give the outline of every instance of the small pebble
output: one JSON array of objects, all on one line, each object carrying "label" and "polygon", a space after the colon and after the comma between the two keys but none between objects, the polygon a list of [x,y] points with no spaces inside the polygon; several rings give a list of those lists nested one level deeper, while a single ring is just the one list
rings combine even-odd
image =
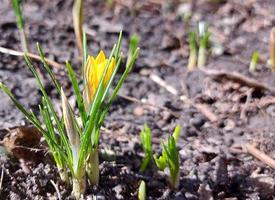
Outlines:
[{"label": "small pebble", "polygon": [[142,116],[144,114],[144,110],[143,107],[139,106],[135,108],[134,107],[133,114],[136,116]]}]

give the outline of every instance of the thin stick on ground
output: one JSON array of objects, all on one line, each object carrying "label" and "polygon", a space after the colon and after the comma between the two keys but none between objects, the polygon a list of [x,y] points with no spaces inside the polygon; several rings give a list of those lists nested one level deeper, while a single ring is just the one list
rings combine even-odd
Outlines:
[{"label": "thin stick on ground", "polygon": [[257,90],[261,90],[270,92],[273,95],[275,95],[275,88],[271,87],[268,86],[268,85],[261,83],[258,81],[254,79],[247,77],[243,75],[238,72],[231,72],[220,70],[202,69],[201,70],[207,75],[212,76],[218,79],[222,79],[223,78],[231,80],[239,83],[243,85],[245,85],[249,87],[254,88]]},{"label": "thin stick on ground", "polygon": [[53,182],[55,181],[50,180],[51,183],[54,187],[57,193],[58,199],[61,200],[62,200],[60,192],[57,185]]},{"label": "thin stick on ground", "polygon": [[[24,52],[20,51],[12,50],[14,49],[9,49],[4,47],[0,47],[0,52],[5,54],[9,54],[10,55],[23,57],[24,56]],[[49,65],[50,65],[54,67],[58,68],[62,66],[61,64],[47,58],[45,58],[45,59]],[[26,53],[27,56],[36,60],[42,61],[41,60],[40,56],[30,53]]]},{"label": "thin stick on ground", "polygon": [[273,159],[263,152],[262,152],[256,148],[252,145],[251,144],[247,144],[245,147],[248,153],[254,156],[254,157],[258,159],[267,165],[274,169],[275,169],[275,160]]},{"label": "thin stick on ground", "polygon": [[210,122],[216,122],[218,121],[218,117],[214,114],[206,104],[197,103],[195,104],[194,105],[198,111],[202,113],[204,116],[208,118]]},{"label": "thin stick on ground", "polygon": [[176,96],[178,95],[178,91],[172,86],[167,83],[162,79],[158,76],[154,74],[151,74],[150,77],[151,81],[152,80],[159,85],[167,90],[167,91]]},{"label": "thin stick on ground", "polygon": [[3,176],[4,178],[4,170],[2,166],[0,181],[0,194],[2,190]]},{"label": "thin stick on ground", "polygon": [[168,112],[175,117],[178,117],[176,118],[180,117],[180,114],[173,111],[166,107],[164,107],[156,105],[146,102],[145,102],[134,97],[129,96],[125,95],[123,95],[119,94],[118,96],[127,100],[138,103],[148,106],[155,108],[157,108]]}]

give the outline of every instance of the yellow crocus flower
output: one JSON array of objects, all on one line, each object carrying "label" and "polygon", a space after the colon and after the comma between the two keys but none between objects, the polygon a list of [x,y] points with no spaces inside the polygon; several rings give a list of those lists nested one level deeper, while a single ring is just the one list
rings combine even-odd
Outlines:
[{"label": "yellow crocus flower", "polygon": [[[105,56],[104,52],[101,50],[95,59],[94,57],[89,55],[87,61],[85,69],[85,73],[86,83],[84,90],[84,102],[86,105],[86,109],[88,108],[90,104],[93,100],[101,79],[107,66],[108,60]],[[108,70],[104,79],[103,85],[104,89],[107,85],[110,79],[112,74],[115,67],[115,59],[111,57],[111,61]]]}]

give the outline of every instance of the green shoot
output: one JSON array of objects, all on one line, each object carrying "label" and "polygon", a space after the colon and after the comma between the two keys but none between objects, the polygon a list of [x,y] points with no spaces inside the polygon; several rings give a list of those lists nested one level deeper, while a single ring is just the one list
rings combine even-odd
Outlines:
[{"label": "green shoot", "polygon": [[259,53],[260,52],[256,51],[254,52],[253,52],[250,63],[249,67],[249,71],[251,72],[255,72],[256,70],[257,65],[258,63],[259,57]]},{"label": "green shoot", "polygon": [[140,183],[138,190],[138,200],[145,200],[146,198],[146,183],[142,180]]},{"label": "green shoot", "polygon": [[17,27],[18,27],[20,34],[20,38],[22,50],[25,52],[29,52],[28,43],[26,35],[24,28],[24,19],[22,11],[22,1],[20,0],[12,0],[12,5],[16,18]]},{"label": "green shoot", "polygon": [[269,48],[270,54],[270,61],[272,72],[275,72],[275,27],[273,27],[270,34]]},{"label": "green shoot", "polygon": [[141,132],[140,135],[142,145],[145,155],[142,162],[140,169],[141,172],[144,172],[146,169],[148,165],[153,158],[152,146],[151,141],[151,132],[149,127],[145,124],[144,127]]},{"label": "green shoot", "polygon": [[197,59],[197,51],[196,36],[196,32],[192,31],[188,34],[189,50],[190,54],[189,55],[188,66],[188,70],[192,70],[196,67]]},{"label": "green shoot", "polygon": [[179,158],[179,153],[176,146],[176,140],[179,136],[180,128],[181,127],[177,126],[174,131],[174,134],[169,136],[167,144],[166,145],[163,141],[162,144],[163,148],[162,149],[162,155],[158,157],[157,155],[154,155],[154,159],[157,166],[159,170],[163,171],[166,168],[168,168],[170,173],[169,174],[169,181],[172,188],[177,189],[179,185],[179,181],[180,175],[179,167],[180,163]]},{"label": "green shoot", "polygon": [[199,33],[200,39],[199,44],[198,61],[197,66],[200,68],[204,67],[206,63],[207,57],[207,50],[209,42],[209,37],[210,39],[211,34],[208,30],[208,28],[203,22],[199,23]]},{"label": "green shoot", "polygon": [[82,44],[83,38],[82,40],[83,34],[83,19],[84,21],[83,12],[83,0],[74,0],[74,3],[72,11],[73,17],[74,30],[76,38],[76,42],[79,53],[82,57],[83,53],[83,42]]}]

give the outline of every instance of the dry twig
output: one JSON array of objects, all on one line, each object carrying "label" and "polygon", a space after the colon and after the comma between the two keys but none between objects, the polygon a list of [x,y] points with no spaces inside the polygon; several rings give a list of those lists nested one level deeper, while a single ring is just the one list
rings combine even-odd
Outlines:
[{"label": "dry twig", "polygon": [[[15,56],[19,56],[23,57],[24,56],[24,52],[18,51],[15,50],[2,47],[0,47],[0,52],[6,54],[12,55]],[[58,68],[62,66],[61,64],[47,58],[45,58],[45,59],[49,65],[53,66],[54,67]],[[40,56],[30,53],[26,53],[26,55],[33,59],[41,61],[41,60]]]},{"label": "dry twig", "polygon": [[245,147],[248,153],[252,155],[258,159],[272,168],[275,169],[275,160],[273,159],[263,152],[260,151],[252,145],[251,144],[247,144]]},{"label": "dry twig", "polygon": [[245,85],[249,87],[254,88],[257,90],[269,91],[272,95],[275,95],[275,88],[269,86],[259,82],[260,81],[254,80],[256,79],[249,78],[237,72],[231,72],[219,70],[203,69],[201,69],[204,73],[208,75],[213,76],[218,79],[226,78],[227,79],[237,82],[243,85]]},{"label": "dry twig", "polygon": [[50,180],[51,183],[54,187],[57,193],[58,199],[61,200],[62,200],[60,192],[57,185],[53,182],[55,181]]},{"label": "dry twig", "polygon": [[167,91],[176,96],[178,95],[178,91],[172,86],[167,83],[162,79],[158,76],[154,74],[151,74],[150,77],[151,81],[152,80],[159,85],[167,90]]},{"label": "dry twig", "polygon": [[199,103],[195,104],[194,105],[199,112],[200,112],[212,122],[216,122],[218,121],[218,117],[214,114],[206,104],[202,104]]}]

